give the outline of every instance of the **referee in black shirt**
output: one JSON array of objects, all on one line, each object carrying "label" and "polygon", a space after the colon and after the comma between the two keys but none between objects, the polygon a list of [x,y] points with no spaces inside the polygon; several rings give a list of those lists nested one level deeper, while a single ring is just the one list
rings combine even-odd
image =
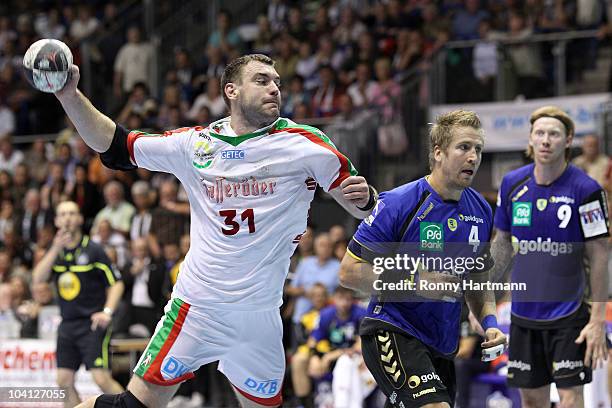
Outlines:
[{"label": "referee in black shirt", "polygon": [[58,230],[51,247],[33,270],[33,283],[50,281],[50,277],[56,284],[62,319],[58,332],[56,356],[58,369],[57,382],[60,387],[67,389],[66,407],[73,407],[81,402],[74,385],[76,372],[83,362],[93,378],[104,393],[121,393],[124,389],[111,376],[109,365],[109,347],[112,315],[122,295],[124,288],[119,273],[113,270],[109,259],[100,245],[90,241],[88,236],[84,236],[81,231],[83,220],[77,204],[71,201],[63,201],[56,208],[55,224]]}]

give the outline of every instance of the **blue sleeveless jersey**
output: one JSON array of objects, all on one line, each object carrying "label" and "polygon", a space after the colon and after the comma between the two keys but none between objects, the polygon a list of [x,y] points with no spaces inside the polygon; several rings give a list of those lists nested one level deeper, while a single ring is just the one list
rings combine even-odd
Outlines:
[{"label": "blue sleeveless jersey", "polygon": [[[390,247],[409,248],[404,253],[409,252],[410,257],[441,257],[455,260],[480,257],[486,259],[484,272],[492,266],[488,247],[493,222],[491,208],[481,195],[471,188],[464,190],[459,201],[443,200],[425,179],[425,177],[380,195],[380,199],[373,213],[361,223],[349,245],[350,255],[371,263],[373,258],[391,253]],[[372,297],[362,327],[377,320],[385,322],[414,337],[443,354],[452,354],[457,348],[459,337],[461,302],[429,301],[416,297],[412,301],[396,302],[382,302],[376,297]],[[462,273],[463,279],[470,274],[468,270]]]},{"label": "blue sleeveless jersey", "polygon": [[534,163],[508,173],[503,179],[499,193],[495,218],[495,227],[511,234],[514,253],[512,272],[512,281],[525,283],[526,290],[512,292],[512,316],[531,321],[551,322],[570,315],[577,310],[582,302],[585,285],[585,276],[583,267],[584,241],[609,235],[605,193],[596,182],[575,166],[569,165],[559,178],[549,186],[538,185],[533,174]]}]

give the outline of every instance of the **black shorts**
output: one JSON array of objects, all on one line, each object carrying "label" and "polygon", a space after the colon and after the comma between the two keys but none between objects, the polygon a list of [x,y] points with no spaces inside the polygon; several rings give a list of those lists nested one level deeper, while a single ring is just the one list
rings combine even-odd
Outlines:
[{"label": "black shorts", "polygon": [[94,331],[91,330],[91,319],[79,319],[77,320],[62,321],[59,327],[58,332],[56,355],[58,368],[65,368],[77,371],[81,364],[85,364],[87,370],[100,368],[101,369],[109,369],[109,347],[111,332],[110,326],[105,329],[98,328]]},{"label": "black shorts", "polygon": [[365,362],[377,383],[388,398],[386,406],[396,407],[415,408],[431,403],[446,402],[452,407],[455,399],[455,377],[454,364],[452,360],[437,355],[434,351],[412,336],[380,329],[374,334],[362,335],[362,351]]},{"label": "black shorts", "polygon": [[579,344],[574,343],[581,331],[582,327],[576,326],[561,328],[541,329],[527,328],[513,323],[510,329],[508,375],[508,384],[513,387],[526,388],[538,388],[554,382],[558,388],[567,388],[592,382],[592,370],[583,364],[586,348],[586,342]]}]

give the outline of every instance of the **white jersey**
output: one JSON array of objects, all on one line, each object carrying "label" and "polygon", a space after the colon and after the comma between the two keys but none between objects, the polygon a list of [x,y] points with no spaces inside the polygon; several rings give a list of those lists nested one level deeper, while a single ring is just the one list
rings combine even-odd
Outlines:
[{"label": "white jersey", "polygon": [[277,308],[281,305],[283,286],[289,268],[289,261],[306,226],[308,211],[315,192],[314,180],[326,191],[336,187],[346,178],[357,173],[349,160],[343,156],[320,130],[280,118],[271,125],[249,134],[236,136],[229,125],[229,118],[224,118],[206,127],[185,128],[159,135],[151,135],[136,131],[130,132],[127,144],[131,159],[138,166],[151,170],[172,173],[181,181],[188,195],[191,208],[191,247],[181,267],[173,295],[195,306],[235,310],[261,310]]}]

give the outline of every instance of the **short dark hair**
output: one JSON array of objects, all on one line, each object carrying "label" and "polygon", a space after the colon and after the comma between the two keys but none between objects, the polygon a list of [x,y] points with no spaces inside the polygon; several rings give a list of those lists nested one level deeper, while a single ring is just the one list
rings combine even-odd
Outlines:
[{"label": "short dark hair", "polygon": [[225,86],[229,83],[239,82],[241,78],[242,68],[252,61],[257,61],[274,67],[275,61],[268,56],[261,54],[249,54],[240,57],[230,62],[225,69],[221,78],[221,89],[226,106],[230,109],[230,101],[225,92]]}]

